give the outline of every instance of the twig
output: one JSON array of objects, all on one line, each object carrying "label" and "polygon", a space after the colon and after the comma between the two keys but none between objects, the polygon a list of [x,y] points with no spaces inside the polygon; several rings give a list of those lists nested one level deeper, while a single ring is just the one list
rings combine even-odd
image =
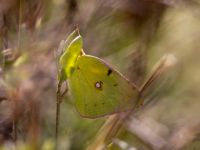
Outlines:
[{"label": "twig", "polygon": [[21,45],[21,28],[22,14],[22,0],[19,0],[19,9],[18,16],[19,14],[19,18],[18,22],[19,20],[18,24],[19,22],[18,27],[18,51],[20,49]]},{"label": "twig", "polygon": [[60,79],[57,86],[56,99],[56,129],[55,133],[56,143],[56,150],[57,148],[58,141],[59,131],[60,116],[60,105],[62,101],[62,99],[67,92],[68,90],[67,86],[65,90],[62,94],[61,91],[61,87],[63,82],[60,81]]},{"label": "twig", "polygon": [[[18,51],[20,49],[20,45],[21,35],[21,29],[20,25],[21,27],[22,13],[22,0],[19,0],[19,4],[18,17],[19,17],[18,24]],[[13,120],[13,136],[15,142],[17,139],[17,121],[15,117]]]},{"label": "twig", "polygon": [[60,114],[60,109],[61,95],[60,94],[61,82],[59,81],[58,83],[56,95],[56,131],[55,135],[56,133],[55,137],[56,135],[56,141],[58,138],[58,130],[59,126]]},{"label": "twig", "polygon": [[17,122],[14,118],[13,123],[13,138],[16,143],[17,137]]}]

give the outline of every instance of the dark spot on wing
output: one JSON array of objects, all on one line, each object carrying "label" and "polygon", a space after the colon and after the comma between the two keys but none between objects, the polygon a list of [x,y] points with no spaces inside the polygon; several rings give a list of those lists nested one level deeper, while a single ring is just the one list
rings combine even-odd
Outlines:
[{"label": "dark spot on wing", "polygon": [[95,103],[94,106],[95,107],[98,105]]},{"label": "dark spot on wing", "polygon": [[80,70],[80,68],[81,67],[77,66],[77,70]]},{"label": "dark spot on wing", "polygon": [[116,83],[112,85],[115,86],[115,87],[119,85]]},{"label": "dark spot on wing", "polygon": [[103,105],[106,103],[102,102],[102,106]]},{"label": "dark spot on wing", "polygon": [[112,73],[112,70],[110,68],[107,73],[107,77],[108,76]]}]

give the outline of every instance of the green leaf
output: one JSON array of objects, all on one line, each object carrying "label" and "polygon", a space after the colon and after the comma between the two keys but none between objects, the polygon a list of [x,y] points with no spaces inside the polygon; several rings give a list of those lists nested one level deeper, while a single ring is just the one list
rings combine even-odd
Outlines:
[{"label": "green leaf", "polygon": [[[70,77],[74,69],[75,64],[78,56],[80,55],[82,48],[82,38],[80,35],[78,36],[74,39],[73,39],[69,45],[65,50],[63,54],[62,54],[60,58],[59,63],[61,70],[59,77],[60,80],[65,80]],[[70,41],[73,35],[72,36],[72,33],[68,39],[70,39]]]}]

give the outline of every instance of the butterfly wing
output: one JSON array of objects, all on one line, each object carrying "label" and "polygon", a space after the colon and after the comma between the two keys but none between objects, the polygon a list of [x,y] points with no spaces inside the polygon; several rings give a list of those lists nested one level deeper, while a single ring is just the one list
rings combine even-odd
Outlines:
[{"label": "butterfly wing", "polygon": [[76,107],[81,116],[91,118],[95,118],[110,114],[119,112],[126,111],[132,108],[136,105],[136,102],[138,91],[137,87],[132,84],[123,76],[118,72],[110,67],[103,61],[99,58],[87,55],[83,55],[78,58],[75,67],[75,69],[69,81],[70,87],[71,92],[74,97]]}]

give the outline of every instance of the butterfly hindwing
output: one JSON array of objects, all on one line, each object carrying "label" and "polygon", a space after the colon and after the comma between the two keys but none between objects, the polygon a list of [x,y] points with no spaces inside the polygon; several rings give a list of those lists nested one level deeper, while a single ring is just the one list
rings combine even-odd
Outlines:
[{"label": "butterfly hindwing", "polygon": [[74,97],[76,107],[78,111],[82,116],[91,118],[95,118],[106,115],[112,114],[118,112],[126,111],[134,107],[136,103],[137,93],[138,95],[138,89],[133,85],[123,76],[118,72],[110,67],[103,61],[99,58],[87,55],[83,55],[78,57],[75,67],[75,70],[70,78],[69,82],[72,94]]}]

